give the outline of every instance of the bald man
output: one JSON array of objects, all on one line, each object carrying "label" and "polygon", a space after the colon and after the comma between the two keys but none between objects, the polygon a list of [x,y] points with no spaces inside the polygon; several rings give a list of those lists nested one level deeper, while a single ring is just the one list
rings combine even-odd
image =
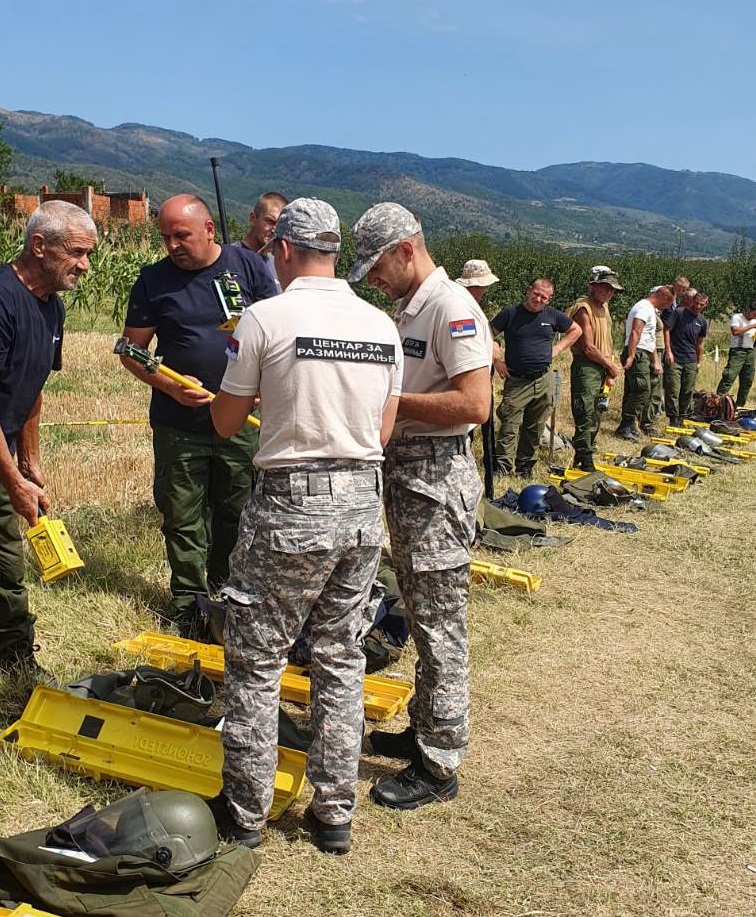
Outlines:
[{"label": "bald man", "polygon": [[[162,528],[171,575],[172,606],[170,616],[183,636],[196,634],[198,597],[216,594],[228,575],[228,557],[236,542],[240,512],[250,490],[257,434],[250,425],[228,440],[217,435],[210,420],[208,395],[183,387],[160,373],[150,373],[128,357],[121,357],[125,368],[153,388],[150,409],[155,465],[154,500],[163,518]],[[167,200],[159,210],[158,223],[168,257],[143,268],[130,294],[124,336],[144,349],[156,338],[156,351],[169,367],[201,383],[208,391],[217,392],[227,364],[225,352],[228,333],[218,329],[224,317],[211,283],[219,273],[232,273],[249,303],[276,295],[275,285],[259,255],[241,247],[216,243],[214,221],[204,200],[183,193]]]}]

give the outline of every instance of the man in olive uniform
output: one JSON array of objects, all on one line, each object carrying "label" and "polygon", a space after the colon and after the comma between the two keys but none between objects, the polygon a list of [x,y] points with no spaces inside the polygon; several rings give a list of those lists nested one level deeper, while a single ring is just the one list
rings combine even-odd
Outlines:
[{"label": "man in olive uniform", "polygon": [[756,301],[748,306],[740,313],[733,314],[730,320],[730,344],[727,364],[717,388],[717,394],[727,394],[737,378],[739,382],[736,400],[736,407],[745,407],[756,372],[756,351],[753,346],[756,335]]},{"label": "man in olive uniform", "polygon": [[681,421],[691,415],[692,402],[699,366],[703,357],[703,343],[708,331],[708,322],[701,314],[708,304],[708,296],[690,289],[683,294],[681,304],[678,308],[664,312],[664,393],[665,410],[671,426],[678,426]]},{"label": "man in olive uniform", "polygon": [[571,384],[571,406],[575,429],[573,440],[574,454],[574,467],[587,471],[594,471],[595,441],[601,418],[599,399],[603,385],[613,386],[619,374],[619,368],[612,358],[612,321],[608,306],[615,293],[623,289],[616,274],[608,267],[600,265],[592,269],[588,293],[582,296],[567,310],[567,314],[581,329],[583,335],[572,345]]},{"label": "man in olive uniform", "polygon": [[[503,334],[505,346],[503,358],[494,353],[494,368],[504,380],[502,399],[497,409],[500,425],[496,438],[496,461],[499,473],[507,474],[516,473],[526,478],[531,477],[546,419],[553,404],[551,364],[555,357],[578,340],[582,333],[580,326],[562,312],[549,306],[553,293],[553,282],[546,278],[538,278],[529,285],[523,302],[513,307],[503,309],[490,321],[493,334]],[[559,341],[553,342],[556,334],[564,335]]]}]

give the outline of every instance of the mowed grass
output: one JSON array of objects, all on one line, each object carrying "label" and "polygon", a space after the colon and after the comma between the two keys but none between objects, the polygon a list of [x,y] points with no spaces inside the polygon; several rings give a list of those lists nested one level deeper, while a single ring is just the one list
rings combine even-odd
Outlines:
[{"label": "mowed grass", "polygon": [[[266,833],[262,864],[234,913],[241,915],[456,917],[589,915],[593,917],[720,915],[743,917],[756,912],[754,673],[754,569],[752,543],[756,510],[756,463],[722,468],[704,482],[645,513],[608,509],[604,515],[635,521],[641,530],[632,536],[579,527],[549,526],[552,533],[574,536],[566,547],[480,557],[543,575],[543,587],[531,597],[505,586],[474,586],[469,610],[473,734],[457,801],[408,813],[378,809],[367,798],[370,784],[397,764],[366,756],[361,763],[353,853],[335,860],[317,852],[300,823],[309,791]],[[140,424],[107,427],[46,427],[43,432],[44,459],[56,511],[66,520],[87,570],[56,585],[42,588],[31,566],[29,576],[43,664],[64,680],[125,663],[110,650],[112,642],[156,625],[168,599],[158,516],[152,506],[149,428]],[[107,334],[67,335],[64,378],[47,393],[43,421],[145,418],[148,393],[119,367]],[[0,833],[6,834],[62,820],[87,801],[100,805],[128,792],[116,783],[99,784],[43,764],[29,764],[3,748]],[[0,684],[3,727],[19,715],[25,698],[24,685]],[[624,444],[610,435],[618,420],[619,395],[614,395],[601,442],[619,452]],[[414,659],[410,646],[396,670],[410,678]],[[571,433],[566,392],[560,408],[560,427]],[[709,389],[716,383],[709,357],[700,382]]]}]

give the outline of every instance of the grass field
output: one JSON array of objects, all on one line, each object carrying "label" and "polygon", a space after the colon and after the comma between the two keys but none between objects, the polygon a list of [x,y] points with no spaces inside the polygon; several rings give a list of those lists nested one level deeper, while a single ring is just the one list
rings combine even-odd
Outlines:
[{"label": "grass field", "polygon": [[[470,611],[473,731],[457,801],[407,814],[378,809],[367,798],[371,782],[397,765],[377,758],[362,758],[352,854],[336,859],[319,854],[300,825],[309,792],[266,834],[262,864],[234,914],[322,917],[490,917],[657,917],[745,916],[756,913],[756,734],[754,730],[754,535],[756,463],[725,468],[702,483],[645,513],[610,509],[604,514],[637,522],[641,531],[634,536],[553,525],[549,531],[574,537],[565,547],[479,557],[542,574],[543,588],[531,597],[507,587],[473,587]],[[151,448],[146,424],[107,426],[50,426],[43,430],[43,456],[56,512],[63,516],[87,566],[80,575],[45,588],[28,568],[43,664],[65,680],[121,663],[109,647],[115,641],[154,626],[167,601],[167,575],[151,492]],[[48,385],[43,422],[145,418],[148,393],[118,365],[108,334],[79,334],[66,336],[65,370]],[[42,764],[28,764],[7,748],[1,750],[0,835],[61,821],[86,802],[100,805],[127,792],[119,784],[98,784]],[[24,706],[26,686],[0,681],[1,725],[11,724]],[[712,389],[715,369],[707,357],[700,384]],[[414,657],[409,647],[397,670],[409,677]],[[605,430],[616,427],[619,398],[614,396]],[[618,451],[621,443],[606,432],[601,443]],[[564,397],[560,425],[572,432]]]}]

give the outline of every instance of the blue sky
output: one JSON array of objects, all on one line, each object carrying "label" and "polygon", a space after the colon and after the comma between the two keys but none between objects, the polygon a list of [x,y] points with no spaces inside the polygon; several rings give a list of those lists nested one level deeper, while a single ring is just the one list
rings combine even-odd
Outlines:
[{"label": "blue sky", "polygon": [[669,168],[728,172],[756,179],[756,92],[753,49],[756,45],[756,3],[737,0],[642,0],[607,2],[560,0],[267,0],[152,0],[1,0],[0,107],[76,115],[103,127],[134,121],[265,148],[310,143],[379,151],[408,151],[431,157],[454,156],[522,170],[581,160],[651,163]]}]

